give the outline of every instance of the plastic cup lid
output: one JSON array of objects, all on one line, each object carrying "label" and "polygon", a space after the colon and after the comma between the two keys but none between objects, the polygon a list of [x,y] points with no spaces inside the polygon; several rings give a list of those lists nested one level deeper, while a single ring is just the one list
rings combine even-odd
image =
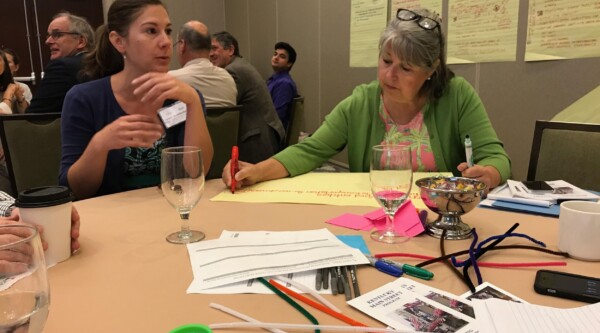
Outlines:
[{"label": "plastic cup lid", "polygon": [[169,333],[211,333],[213,332],[208,326],[200,324],[190,324],[186,325],[180,326],[170,331]]},{"label": "plastic cup lid", "polygon": [[15,202],[15,207],[26,208],[37,208],[55,206],[75,200],[69,188],[62,186],[45,186],[43,187],[37,187],[28,189],[20,192]]}]

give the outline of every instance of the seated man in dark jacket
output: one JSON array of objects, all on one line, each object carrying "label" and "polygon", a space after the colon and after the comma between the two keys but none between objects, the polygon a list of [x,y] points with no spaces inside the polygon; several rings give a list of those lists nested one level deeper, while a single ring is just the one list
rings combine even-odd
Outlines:
[{"label": "seated man in dark jacket", "polygon": [[26,113],[38,113],[61,112],[64,98],[67,92],[73,85],[80,83],[78,75],[81,65],[83,54],[94,47],[94,31],[86,19],[67,12],[62,12],[54,16],[48,27],[47,38],[45,42],[50,49],[50,61],[45,69],[43,78],[32,99],[30,106],[26,109]]}]

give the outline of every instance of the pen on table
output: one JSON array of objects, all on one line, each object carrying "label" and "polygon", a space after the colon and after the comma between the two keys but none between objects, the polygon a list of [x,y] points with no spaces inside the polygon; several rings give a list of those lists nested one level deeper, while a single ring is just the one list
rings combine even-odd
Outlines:
[{"label": "pen on table", "polygon": [[342,266],[344,267],[341,267],[342,278],[342,282],[343,284],[345,297],[346,301],[348,301],[352,299],[351,286],[350,288],[348,277],[348,271],[346,266]]},{"label": "pen on table", "polygon": [[344,287],[342,274],[340,265],[339,267],[335,267],[336,274],[337,280],[337,288],[338,294],[345,294],[345,289]]},{"label": "pen on table", "polygon": [[232,149],[231,158],[230,168],[231,178],[231,186],[230,184],[231,193],[235,193],[236,183],[235,175],[239,170],[238,160],[239,154],[238,147],[233,145]]},{"label": "pen on table", "polygon": [[468,167],[472,167],[474,164],[473,158],[472,143],[469,135],[467,134],[465,138],[465,147],[466,159]]},{"label": "pen on table", "polygon": [[354,297],[357,297],[361,295],[360,293],[359,286],[357,278],[356,266],[354,265],[350,265],[349,268],[350,276],[352,284],[352,288],[354,293]]},{"label": "pen on table", "polygon": [[329,289],[329,268],[323,268],[322,271],[322,277],[323,285],[323,289]]},{"label": "pen on table", "polygon": [[382,259],[377,258],[370,255],[366,255],[366,256],[369,261],[370,265],[376,268],[380,271],[393,276],[398,277],[402,275],[403,274],[403,270],[395,265],[392,265],[383,261]]},{"label": "pen on table", "polygon": [[315,288],[317,291],[321,290],[323,282],[323,269],[317,269],[316,272],[316,277]]},{"label": "pen on table", "polygon": [[425,269],[411,265],[398,262],[381,258],[377,258],[381,261],[390,265],[398,268],[408,275],[426,280],[430,280],[434,275],[433,273]]},{"label": "pen on table", "polygon": [[331,267],[330,269],[330,273],[331,279],[330,284],[332,292],[332,295],[337,295],[338,293],[338,288],[336,271],[335,267]]}]

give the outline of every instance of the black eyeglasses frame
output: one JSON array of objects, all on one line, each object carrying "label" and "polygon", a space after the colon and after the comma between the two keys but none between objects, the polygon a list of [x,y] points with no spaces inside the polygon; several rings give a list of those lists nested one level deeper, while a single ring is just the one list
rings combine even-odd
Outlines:
[{"label": "black eyeglasses frame", "polygon": [[81,36],[81,34],[76,32],[68,31],[52,31],[52,32],[46,34],[46,39],[53,38],[51,39],[56,40],[64,36],[65,35],[77,35]]}]

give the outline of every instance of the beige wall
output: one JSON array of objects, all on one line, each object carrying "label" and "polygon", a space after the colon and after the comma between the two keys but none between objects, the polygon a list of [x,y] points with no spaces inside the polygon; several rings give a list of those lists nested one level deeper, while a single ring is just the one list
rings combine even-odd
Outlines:
[{"label": "beige wall", "polygon": [[[305,96],[304,129],[310,132],[317,128],[325,116],[337,103],[350,94],[355,85],[373,80],[376,76],[376,68],[349,68],[349,36],[350,0],[167,0],[167,5],[175,28],[192,17],[204,21],[214,33],[225,28],[239,39],[241,54],[252,63],[266,79],[270,74],[270,59],[273,44],[281,39],[293,45],[298,53],[298,59],[291,73],[297,84],[301,95]],[[451,67],[457,74],[465,77],[478,91],[497,131],[513,161],[513,179],[525,179],[528,163],[535,119],[548,119],[600,84],[600,58],[583,59],[528,63],[519,60],[515,62],[456,65]],[[517,59],[523,59],[525,44],[528,0],[520,1]],[[447,12],[448,0],[444,0],[444,13]],[[337,159],[346,160],[342,153]]]},{"label": "beige wall", "polygon": [[[350,94],[355,85],[373,80],[376,76],[376,68],[349,68],[349,36],[350,0],[344,0],[224,0],[226,26],[239,40],[243,52],[266,78],[270,73],[268,62],[271,50],[269,46],[280,40],[290,42],[298,52],[298,59],[292,73],[301,94],[305,96],[305,129],[313,132],[322,121],[324,117],[337,103]],[[519,60],[515,62],[460,65],[450,66],[457,74],[465,77],[479,92],[496,130],[513,162],[513,178],[523,180],[526,176],[535,119],[547,120],[600,84],[600,58],[582,59],[528,63]],[[524,58],[528,1],[520,1],[517,60]],[[448,0],[444,0],[444,13],[447,12]],[[336,158],[345,161],[345,155]]]}]

